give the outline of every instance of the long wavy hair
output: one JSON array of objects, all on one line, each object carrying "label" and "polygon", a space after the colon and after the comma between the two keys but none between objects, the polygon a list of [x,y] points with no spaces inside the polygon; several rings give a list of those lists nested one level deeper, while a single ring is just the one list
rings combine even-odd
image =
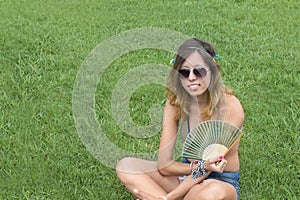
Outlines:
[{"label": "long wavy hair", "polygon": [[178,49],[174,64],[173,65],[173,70],[170,71],[169,78],[167,83],[166,92],[167,97],[172,105],[177,107],[178,109],[176,117],[177,120],[181,119],[185,119],[188,117],[190,110],[191,96],[183,87],[178,73],[178,69],[182,66],[185,61],[193,52],[198,51],[201,56],[209,69],[210,69],[211,73],[210,83],[206,92],[208,93],[207,97],[208,105],[201,113],[201,118],[206,120],[211,119],[215,116],[217,116],[222,106],[225,102],[225,98],[226,94],[233,94],[232,90],[228,88],[222,83],[220,75],[220,65],[214,58],[216,55],[215,51],[212,45],[208,42],[203,41],[196,38],[192,38],[185,41]]}]

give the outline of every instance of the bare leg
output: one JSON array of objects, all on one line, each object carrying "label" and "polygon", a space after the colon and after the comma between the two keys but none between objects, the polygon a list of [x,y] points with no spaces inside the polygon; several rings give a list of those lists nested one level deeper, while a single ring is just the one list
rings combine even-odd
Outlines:
[{"label": "bare leg", "polygon": [[174,189],[179,183],[177,176],[164,176],[160,174],[158,170],[157,163],[153,161],[149,161],[135,158],[124,158],[118,162],[116,169],[117,174],[119,178],[129,191],[137,197],[141,198],[141,196],[135,193],[133,189],[138,189],[139,191],[143,191],[154,196],[159,196],[164,195]]},{"label": "bare leg", "polygon": [[135,195],[139,197],[143,200],[162,200],[165,198],[161,197],[153,196],[154,195],[138,190],[136,190],[135,193]]},{"label": "bare leg", "polygon": [[197,185],[193,186],[187,194],[184,199],[185,200],[200,200],[198,199],[205,200],[236,200],[237,196],[236,191],[234,187],[228,183],[221,181],[220,181],[213,179],[208,179]]}]

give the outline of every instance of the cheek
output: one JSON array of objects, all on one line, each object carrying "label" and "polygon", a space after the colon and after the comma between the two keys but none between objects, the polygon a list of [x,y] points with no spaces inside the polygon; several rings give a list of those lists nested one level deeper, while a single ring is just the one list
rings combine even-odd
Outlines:
[{"label": "cheek", "polygon": [[206,78],[202,79],[202,81],[205,85],[207,88],[210,84],[210,78],[208,77],[204,77]]},{"label": "cheek", "polygon": [[205,76],[202,80],[205,84],[208,88],[211,82],[211,73],[208,73],[207,76]]},{"label": "cheek", "polygon": [[186,79],[181,79],[180,81],[181,85],[184,90],[188,91],[188,81],[184,80]]},{"label": "cheek", "polygon": [[180,84],[181,82],[182,87],[185,87],[183,88],[187,87],[187,83],[186,79],[180,79]]}]

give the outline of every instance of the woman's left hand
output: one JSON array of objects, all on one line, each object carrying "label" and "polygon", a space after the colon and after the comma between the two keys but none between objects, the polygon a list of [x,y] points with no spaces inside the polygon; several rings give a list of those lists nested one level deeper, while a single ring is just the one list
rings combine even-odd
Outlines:
[{"label": "woman's left hand", "polygon": [[204,161],[204,169],[207,171],[209,171],[221,173],[223,172],[227,163],[227,159],[226,161],[223,156],[219,156],[219,157],[212,158]]}]

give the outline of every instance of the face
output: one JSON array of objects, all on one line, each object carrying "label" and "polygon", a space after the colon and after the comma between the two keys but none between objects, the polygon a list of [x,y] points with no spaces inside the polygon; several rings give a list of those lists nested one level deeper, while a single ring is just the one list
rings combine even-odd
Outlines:
[{"label": "face", "polygon": [[203,59],[201,55],[196,51],[189,55],[185,61],[179,69],[179,75],[183,88],[192,96],[199,96],[203,94],[207,91],[210,81],[211,72],[210,71]]}]

